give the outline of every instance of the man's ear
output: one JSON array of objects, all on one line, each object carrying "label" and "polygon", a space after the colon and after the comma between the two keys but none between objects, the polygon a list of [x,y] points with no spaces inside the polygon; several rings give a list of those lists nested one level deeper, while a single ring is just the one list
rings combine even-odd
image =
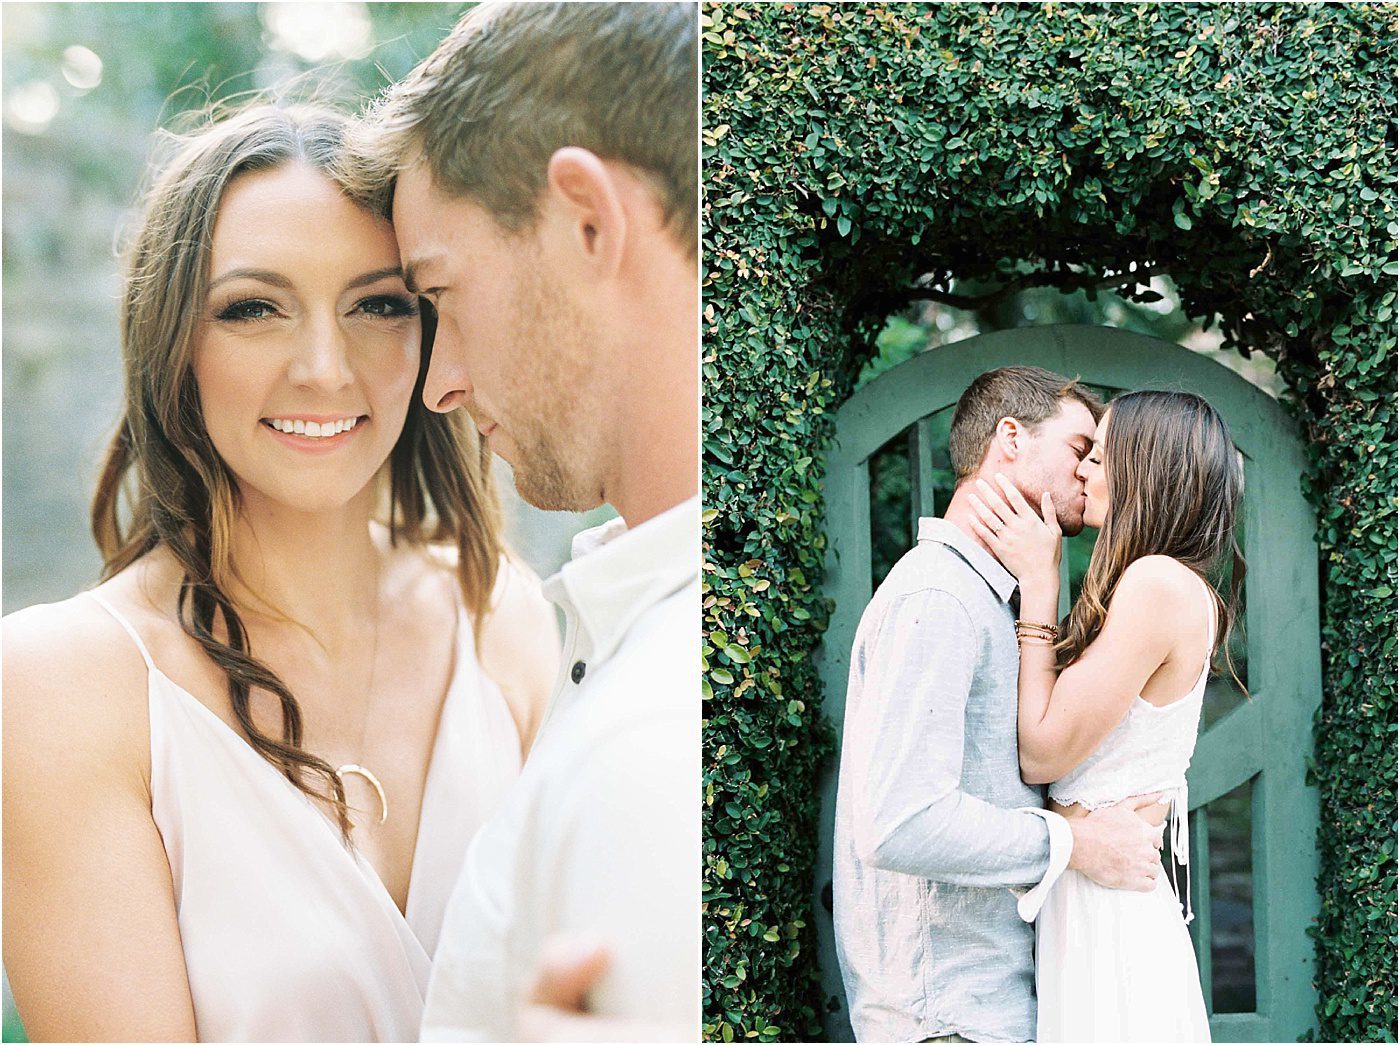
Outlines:
[{"label": "man's ear", "polygon": [[1017,419],[1006,415],[999,420],[994,431],[993,442],[1007,461],[1015,461],[1024,445],[1026,430]]},{"label": "man's ear", "polygon": [[578,249],[585,263],[608,275],[614,274],[621,265],[627,231],[627,216],[615,174],[597,155],[580,147],[568,146],[556,150],[550,158],[547,170],[547,192],[566,235]]}]

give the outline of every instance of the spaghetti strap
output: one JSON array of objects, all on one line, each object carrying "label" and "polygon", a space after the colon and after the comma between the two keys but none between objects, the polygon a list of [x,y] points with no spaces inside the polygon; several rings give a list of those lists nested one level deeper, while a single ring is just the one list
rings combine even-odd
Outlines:
[{"label": "spaghetti strap", "polygon": [[1218,614],[1214,590],[1209,581],[1198,575],[1205,590],[1206,594],[1208,610],[1208,639],[1207,660],[1208,664],[1214,651]]},{"label": "spaghetti strap", "polygon": [[137,647],[149,671],[156,671],[155,666],[146,646],[131,623],[102,596],[91,590],[86,593],[108,612],[121,626],[125,630]]}]

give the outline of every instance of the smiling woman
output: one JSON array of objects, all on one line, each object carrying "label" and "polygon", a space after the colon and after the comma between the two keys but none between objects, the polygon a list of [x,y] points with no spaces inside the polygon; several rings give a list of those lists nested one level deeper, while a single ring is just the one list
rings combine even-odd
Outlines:
[{"label": "smiling woman", "polygon": [[[417,302],[405,289],[392,228],[347,199],[332,180],[310,165],[299,163],[243,175],[226,192],[214,230],[205,321],[195,343],[193,369],[211,442],[245,489],[246,502],[277,495],[305,508],[326,507],[357,496],[373,503],[375,491],[370,481],[388,457],[404,426],[419,365],[421,334]],[[321,236],[322,229],[337,229],[335,238]]]},{"label": "smiling woman", "polygon": [[483,450],[462,414],[432,414],[420,401],[426,354],[416,300],[406,291],[392,225],[348,198],[330,172],[345,136],[347,118],[324,108],[258,106],[209,123],[183,141],[154,185],[129,255],[121,313],[126,402],[93,504],[93,528],[105,563],[103,584],[72,599],[11,614],[4,628],[5,963],[30,1036],[55,1040],[403,1040],[416,1038],[431,956],[467,843],[504,796],[531,741],[559,654],[556,625],[532,575],[504,554]]}]

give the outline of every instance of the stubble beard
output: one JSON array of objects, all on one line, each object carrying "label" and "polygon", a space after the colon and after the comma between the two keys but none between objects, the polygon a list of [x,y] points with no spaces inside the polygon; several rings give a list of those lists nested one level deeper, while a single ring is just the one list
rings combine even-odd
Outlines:
[{"label": "stubble beard", "polygon": [[1077,490],[1072,487],[1067,491],[1052,483],[1048,475],[1037,468],[1033,487],[1020,489],[1022,493],[1039,514],[1041,507],[1042,492],[1050,493],[1058,524],[1064,537],[1072,537],[1081,533],[1085,525],[1083,512],[1085,504],[1081,488]]},{"label": "stubble beard", "polygon": [[1083,497],[1079,494],[1072,495],[1072,500],[1080,504],[1079,510],[1072,511],[1060,503],[1059,499],[1052,489],[1051,494],[1061,532],[1065,537],[1074,537],[1083,531],[1085,524],[1083,509]]},{"label": "stubble beard", "polygon": [[590,503],[572,481],[559,459],[545,443],[532,441],[530,445],[521,444],[521,461],[512,467],[515,485],[521,498],[533,507],[547,511],[584,511],[597,505],[597,497]]},{"label": "stubble beard", "polygon": [[512,436],[519,452],[512,472],[518,494],[529,504],[545,511],[586,511],[601,503],[601,485],[592,474],[598,406],[590,337],[583,315],[534,268],[523,281],[514,319],[516,332],[516,358],[522,361],[514,393],[516,425]]}]

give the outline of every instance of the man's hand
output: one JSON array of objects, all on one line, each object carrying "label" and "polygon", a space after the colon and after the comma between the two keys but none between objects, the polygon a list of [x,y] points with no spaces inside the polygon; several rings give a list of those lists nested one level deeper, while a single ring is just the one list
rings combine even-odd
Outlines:
[{"label": "man's hand", "polygon": [[1062,533],[1050,493],[1044,492],[1039,510],[1033,508],[1011,481],[999,472],[995,477],[1000,490],[980,478],[976,482],[978,492],[970,495],[970,503],[977,517],[968,520],[973,529],[1007,570],[1021,582],[1039,578],[1051,578],[1058,592],[1060,558],[1062,551]]},{"label": "man's hand", "polygon": [[1105,887],[1147,892],[1153,889],[1161,867],[1158,851],[1162,843],[1162,824],[1150,825],[1137,810],[1160,804],[1156,795],[1144,795],[1086,815],[1068,819],[1074,841],[1068,868],[1079,871]]},{"label": "man's hand", "polygon": [[542,949],[533,985],[517,1021],[515,1041],[603,1041],[611,1037],[606,1027],[599,1029],[596,1024],[612,1025],[610,1021],[587,1015],[587,994],[603,975],[608,963],[608,953],[603,947],[583,941],[555,937],[547,941]]},{"label": "man's hand", "polygon": [[588,993],[608,970],[609,954],[605,947],[593,942],[557,936],[547,940],[542,948],[533,986],[517,1019],[515,1040],[522,1042],[649,1042],[694,1041],[698,1028],[663,1026],[644,1021],[590,1014],[587,1002]]}]

